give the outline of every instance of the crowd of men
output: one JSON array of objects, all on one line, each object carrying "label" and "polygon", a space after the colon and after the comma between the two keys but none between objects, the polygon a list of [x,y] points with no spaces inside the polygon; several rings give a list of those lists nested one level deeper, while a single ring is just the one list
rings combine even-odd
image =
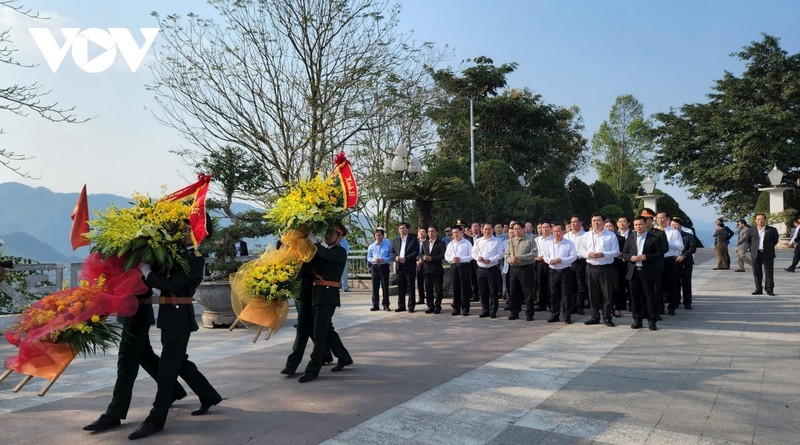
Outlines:
[{"label": "crowd of men", "polygon": [[692,309],[691,281],[696,241],[692,230],[684,227],[681,218],[646,208],[632,220],[624,216],[613,221],[598,214],[592,215],[589,227],[585,227],[580,216],[574,215],[567,224],[544,221],[537,224],[512,220],[508,225],[484,223],[466,225],[459,221],[440,238],[438,227],[419,228],[415,237],[406,221],[400,224],[397,237],[389,241],[382,226],[375,231],[375,242],[369,246],[367,256],[372,278],[372,311],[392,310],[388,292],[391,263],[395,263],[398,291],[396,312],[416,312],[416,305],[425,305],[427,314],[441,314],[445,270],[444,263],[448,263],[453,297],[451,316],[469,316],[474,306],[480,317],[497,318],[500,300],[504,300],[509,321],[519,319],[524,314],[526,321],[533,321],[536,310],[547,312],[547,321],[571,324],[573,314],[584,315],[588,308],[591,316],[584,324],[614,326],[614,318],[620,317],[623,310],[630,310],[634,321],[630,328],[641,329],[646,318],[649,330],[656,330],[662,315],[674,316],[681,304],[687,311]]}]

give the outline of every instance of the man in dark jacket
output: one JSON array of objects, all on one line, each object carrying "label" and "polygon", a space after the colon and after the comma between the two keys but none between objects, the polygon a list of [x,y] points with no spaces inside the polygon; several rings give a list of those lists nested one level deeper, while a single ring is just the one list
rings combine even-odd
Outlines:
[{"label": "man in dark jacket", "polygon": [[203,279],[205,261],[201,254],[192,247],[191,236],[191,228],[186,220],[185,236],[187,243],[187,249],[184,255],[189,267],[188,272],[178,264],[171,270],[152,271],[150,266],[146,264],[140,266],[145,282],[149,286],[160,290],[157,326],[161,331],[162,354],[159,363],[156,397],[149,415],[139,427],[127,437],[132,440],[146,437],[156,432],[163,430],[172,401],[173,393],[179,375],[199,397],[202,406],[190,413],[194,415],[201,415],[206,413],[210,407],[218,404],[223,399],[192,361],[188,360],[187,349],[190,333],[198,329],[192,298]]},{"label": "man in dark jacket", "polygon": [[766,289],[767,295],[774,296],[774,270],[775,248],[779,240],[779,234],[775,228],[766,224],[766,216],[760,213],[755,216],[756,226],[750,228],[750,252],[753,263],[753,273],[756,288],[752,295],[761,295]]},{"label": "man in dark jacket", "polygon": [[[419,245],[415,236],[409,232],[409,224],[406,222],[401,222],[398,229],[399,236],[392,241],[391,254],[396,265],[396,274],[398,289],[398,307],[394,312],[403,312],[407,310],[412,313],[415,312],[415,305],[416,259],[419,253]],[[406,306],[406,296],[408,296],[408,306]]]},{"label": "man in dark jacket", "polygon": [[633,323],[631,329],[642,329],[642,321],[645,308],[648,315],[650,330],[657,330],[656,322],[662,303],[656,291],[656,283],[661,277],[661,270],[660,263],[663,259],[663,251],[658,236],[648,233],[646,225],[646,217],[641,216],[634,218],[634,229],[636,233],[629,236],[622,251],[622,256],[628,267],[626,278],[630,281],[631,291]]},{"label": "man in dark jacket", "polygon": [[694,235],[683,228],[683,224],[682,219],[675,216],[672,220],[672,227],[680,232],[682,237],[684,247],[680,255],[676,257],[676,282],[677,302],[682,301],[685,309],[692,310],[692,295],[691,282],[694,262],[693,256],[696,251],[696,240]]},{"label": "man in dark jacket", "polygon": [[443,296],[443,279],[444,275],[443,262],[446,249],[446,245],[443,241],[438,239],[438,230],[436,226],[430,226],[428,230],[428,239],[423,243],[418,262],[424,272],[425,292],[427,307],[426,313],[440,314],[441,310],[441,304]]}]

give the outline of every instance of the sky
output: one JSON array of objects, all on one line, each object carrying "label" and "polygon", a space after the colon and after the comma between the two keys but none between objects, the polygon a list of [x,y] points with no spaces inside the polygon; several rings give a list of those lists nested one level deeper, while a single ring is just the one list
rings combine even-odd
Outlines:
[{"label": "sky", "polygon": [[[490,56],[497,65],[516,61],[518,69],[507,78],[510,87],[531,89],[549,104],[580,107],[588,141],[606,118],[617,95],[632,94],[644,105],[646,116],[690,103],[704,102],[715,81],[727,70],[740,75],[744,63],[729,55],[767,33],[781,38],[781,47],[791,54],[800,52],[800,2],[790,0],[754,2],[747,0],[595,1],[409,0],[401,2],[400,29],[413,32],[415,41],[430,41],[450,49],[454,56],[444,64],[457,71],[467,66],[462,60],[479,56]],[[0,26],[10,26],[17,61],[39,65],[33,68],[1,67],[0,84],[39,82],[51,93],[44,100],[55,101],[92,120],[78,125],[52,123],[34,116],[19,117],[6,112],[0,114],[0,146],[34,158],[16,164],[40,180],[24,179],[0,167],[0,182],[19,182],[35,187],[42,186],[61,193],[77,193],[85,183],[90,193],[111,193],[129,197],[135,191],[160,196],[162,187],[171,192],[193,181],[191,169],[169,150],[186,145],[176,131],[157,122],[152,115],[159,110],[145,86],[152,78],[146,65],[151,62],[152,49],[134,74],[118,52],[113,65],[100,73],[87,73],[78,68],[69,52],[54,74],[27,28],[42,27],[52,29],[60,45],[62,38],[57,28],[128,28],[140,46],[144,39],[138,29],[158,26],[150,11],[167,13],[208,12],[206,2],[148,1],[133,2],[32,0],[23,3],[50,19],[31,21],[0,7]],[[671,194],[694,220],[714,221],[717,210],[703,200],[690,200],[680,186],[667,186],[661,179],[656,186]],[[597,175],[589,168],[582,180],[592,183]]]}]

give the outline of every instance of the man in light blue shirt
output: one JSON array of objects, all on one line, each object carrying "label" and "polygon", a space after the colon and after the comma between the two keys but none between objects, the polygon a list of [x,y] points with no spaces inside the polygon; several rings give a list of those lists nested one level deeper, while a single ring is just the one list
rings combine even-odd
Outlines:
[{"label": "man in light blue shirt", "polygon": [[372,306],[371,311],[375,311],[379,310],[378,302],[379,300],[379,286],[382,291],[382,299],[383,309],[388,311],[390,310],[389,293],[389,265],[392,261],[391,250],[391,242],[385,239],[385,229],[379,226],[374,233],[375,240],[368,248],[367,257],[367,261],[370,268],[372,280]]},{"label": "man in light blue shirt", "polygon": [[[345,292],[349,292],[348,268],[348,265],[346,261],[341,279],[342,289]],[[349,242],[343,236],[340,240],[339,245],[344,248],[347,254],[349,255]]]}]

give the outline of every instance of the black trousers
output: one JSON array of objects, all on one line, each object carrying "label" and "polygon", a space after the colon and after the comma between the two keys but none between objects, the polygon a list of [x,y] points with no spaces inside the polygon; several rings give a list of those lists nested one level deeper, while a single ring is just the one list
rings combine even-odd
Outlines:
[{"label": "black trousers", "polygon": [[526,305],[526,315],[533,315],[535,310],[534,297],[533,290],[535,286],[535,281],[533,273],[533,265],[523,265],[521,266],[511,266],[508,273],[510,282],[509,297],[509,302],[508,304],[510,312],[514,314],[519,314],[523,301]]},{"label": "black trousers", "polygon": [[630,289],[629,282],[626,278],[627,264],[617,257],[614,262],[614,272],[615,276],[614,280],[613,301],[613,308],[620,311],[627,310],[630,297]]},{"label": "black trousers", "polygon": [[468,313],[470,308],[470,301],[472,296],[471,281],[471,268],[468,262],[460,264],[457,263],[450,266],[452,277],[453,301],[452,308],[456,311],[463,311]]},{"label": "black trousers", "polygon": [[793,258],[791,263],[788,269],[794,271],[799,263],[800,263],[800,243],[799,243],[795,245],[794,249]]},{"label": "black trousers", "polygon": [[676,293],[678,297],[678,302],[682,301],[685,308],[686,307],[692,307],[692,286],[691,282],[692,278],[693,268],[693,264],[685,264],[682,262],[676,262]]},{"label": "black trousers", "polygon": [[477,267],[476,271],[481,302],[482,310],[483,313],[496,314],[499,306],[499,301],[497,289],[497,285],[501,283],[500,268],[496,265],[489,268]]},{"label": "black trousers", "polygon": [[[149,337],[150,324],[139,324],[123,322],[117,362],[117,377],[112,395],[112,399],[105,413],[107,416],[118,419],[126,419],[132,397],[132,391],[140,365],[157,382],[160,357],[153,351]],[[186,396],[186,391],[177,381],[173,388],[172,398],[177,399]]]},{"label": "black trousers", "polygon": [[571,312],[574,305],[572,298],[573,270],[568,267],[561,269],[550,269],[548,274],[549,280],[550,303],[551,319],[558,319],[559,313],[563,314],[565,320],[571,320]]},{"label": "black trousers", "polygon": [[479,287],[477,275],[477,270],[479,267],[476,260],[471,260],[469,264],[470,264],[470,274],[471,292],[471,296],[470,294],[471,299],[475,299],[479,297]]},{"label": "black trousers", "polygon": [[[760,292],[764,290],[771,293],[774,289],[774,258],[768,258],[762,251],[758,251],[753,260],[753,272],[756,289],[756,291]],[[762,285],[762,279],[763,281],[763,288]]]},{"label": "black trousers", "polygon": [[422,268],[416,269],[416,285],[418,296],[418,301],[422,302],[426,301],[425,282],[424,275]]},{"label": "black trousers", "polygon": [[676,257],[664,257],[664,267],[662,272],[661,291],[663,303],[666,303],[668,311],[674,311],[678,306],[678,302],[679,300],[676,288],[677,280]]},{"label": "black trousers", "polygon": [[441,310],[441,304],[443,296],[443,273],[424,273],[425,285],[425,291],[426,303],[429,308],[436,308]]},{"label": "black trousers", "polygon": [[596,266],[587,263],[587,285],[591,308],[591,314],[592,318],[600,318],[602,314],[606,319],[612,319],[612,304],[613,284],[615,276],[615,271],[612,264]]},{"label": "black trousers", "polygon": [[549,282],[549,266],[543,261],[539,261],[534,264],[534,266],[536,285],[536,294],[535,298],[537,307],[546,308],[550,301]]},{"label": "black trousers", "polygon": [[337,306],[328,304],[321,304],[313,307],[313,336],[314,346],[311,355],[310,360],[307,365],[305,371],[318,375],[323,363],[326,354],[330,351],[338,358],[339,362],[350,363],[352,359],[349,353],[343,344],[339,336],[335,331],[332,322],[332,318],[335,312]]},{"label": "black trousers", "polygon": [[[398,264],[396,274],[398,289],[398,308],[414,308],[416,303],[415,294],[416,270],[415,263],[403,265]],[[406,295],[408,295],[408,306],[406,306]]]},{"label": "black trousers", "polygon": [[154,403],[147,420],[163,427],[166,421],[170,406],[172,402],[172,395],[179,375],[199,398],[201,404],[215,405],[221,401],[221,397],[193,362],[189,361],[186,352],[191,332],[161,329],[161,336],[162,349],[157,382],[157,391]]},{"label": "black trousers", "polygon": [[572,289],[574,296],[574,309],[581,310],[585,307],[587,296],[586,267],[586,259],[578,259],[572,263],[571,267],[573,271],[573,285]]},{"label": "black trousers", "polygon": [[655,323],[662,307],[662,304],[656,291],[656,281],[647,279],[641,271],[635,270],[630,282],[631,286],[632,313],[634,320],[641,321],[646,313],[650,323]]},{"label": "black trousers", "polygon": [[379,307],[379,290],[382,290],[382,304],[385,308],[390,306],[389,295],[389,264],[383,264],[377,265],[373,264],[371,267],[372,289],[372,301],[373,307]]}]

